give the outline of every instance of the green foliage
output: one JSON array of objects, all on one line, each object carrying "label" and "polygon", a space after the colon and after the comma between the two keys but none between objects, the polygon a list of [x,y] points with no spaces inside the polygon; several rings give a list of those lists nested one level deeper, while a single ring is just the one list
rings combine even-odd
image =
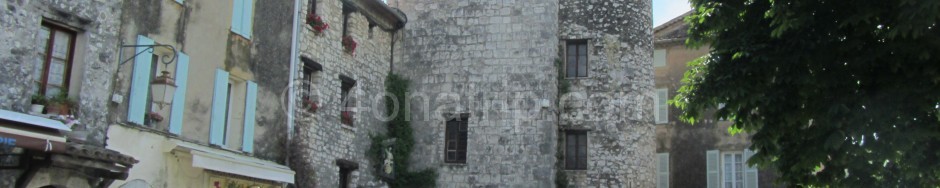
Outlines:
[{"label": "green foliage", "polygon": [[558,98],[562,95],[569,92],[570,90],[570,84],[567,79],[565,75],[564,68],[564,62],[559,58],[558,57],[555,61],[557,72],[558,72],[557,77],[557,88],[559,97]]},{"label": "green foliage", "polygon": [[940,184],[940,120],[938,113],[940,99],[940,43],[940,1],[892,0],[830,1],[802,0],[780,1],[766,0],[691,0],[695,12],[685,19],[690,25],[690,46],[712,46],[709,56],[691,62],[684,79],[685,83],[672,103],[682,110],[682,119],[692,122],[698,121],[706,110],[714,108],[720,103],[726,104],[715,116],[734,121],[733,130],[753,133],[751,150],[759,151],[748,163],[779,170],[781,176],[779,180],[795,186],[882,187],[930,187]]},{"label": "green foliage", "polygon": [[47,103],[47,98],[43,95],[39,94],[35,94],[31,96],[31,104],[42,105],[48,104]]},{"label": "green foliage", "polygon": [[61,90],[60,92],[48,100],[48,104],[56,104],[68,106],[74,106],[75,102],[75,101],[69,98],[68,95],[68,91],[66,90]]},{"label": "green foliage", "polygon": [[432,187],[436,187],[437,172],[433,169],[426,169],[415,172],[408,171],[409,161],[414,145],[414,141],[413,130],[406,118],[410,113],[404,104],[407,97],[406,93],[408,89],[410,81],[396,74],[391,74],[387,77],[386,84],[386,90],[392,96],[386,96],[386,112],[390,115],[395,114],[388,123],[388,135],[372,135],[371,138],[372,143],[367,153],[375,165],[382,165],[382,157],[384,152],[382,142],[390,138],[396,139],[392,147],[395,179],[389,183],[390,187],[414,187],[419,188]]}]

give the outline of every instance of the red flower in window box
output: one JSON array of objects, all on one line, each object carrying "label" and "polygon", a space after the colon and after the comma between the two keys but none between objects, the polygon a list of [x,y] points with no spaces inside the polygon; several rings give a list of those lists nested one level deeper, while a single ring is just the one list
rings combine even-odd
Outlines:
[{"label": "red flower in window box", "polygon": [[308,112],[313,113],[317,112],[318,106],[317,102],[306,97],[304,97],[303,104],[305,108]]},{"label": "red flower in window box", "polygon": [[355,40],[351,37],[353,36],[346,35],[348,36],[344,36],[342,40],[342,44],[344,48],[345,51],[350,54],[354,54],[356,47],[357,49],[357,44]]},{"label": "red flower in window box", "polygon": [[329,28],[329,25],[323,21],[321,17],[317,15],[312,13],[308,13],[306,19],[307,17],[307,24],[311,26],[315,32],[319,35],[322,34],[325,30]]},{"label": "red flower in window box", "polygon": [[352,125],[353,121],[353,112],[349,111],[342,111],[341,113],[342,123],[348,125]]}]

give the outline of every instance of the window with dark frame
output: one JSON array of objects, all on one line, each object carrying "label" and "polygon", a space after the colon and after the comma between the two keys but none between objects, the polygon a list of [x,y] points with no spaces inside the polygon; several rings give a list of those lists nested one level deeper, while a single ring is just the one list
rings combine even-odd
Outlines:
[{"label": "window with dark frame", "polygon": [[341,113],[341,122],[346,125],[353,126],[353,121],[354,115],[353,110],[355,106],[355,99],[351,95],[352,90],[356,83],[353,79],[345,76],[341,76],[341,103],[343,107]]},{"label": "window with dark frame", "polygon": [[466,163],[467,153],[468,127],[468,122],[469,114],[461,114],[461,116],[450,119],[446,122],[445,139],[445,163]]},{"label": "window with dark frame", "polygon": [[43,22],[40,29],[39,44],[43,47],[42,60],[35,64],[36,68],[34,73],[37,77],[36,82],[37,86],[34,90],[34,93],[52,97],[60,92],[68,90],[70,79],[70,74],[73,62],[75,44],[76,32],[63,27]]},{"label": "window with dark frame", "polygon": [[565,134],[565,169],[570,170],[587,170],[587,131],[566,131]]},{"label": "window with dark frame", "polygon": [[316,14],[317,0],[310,0],[309,3],[310,4],[309,9],[309,13]]},{"label": "window with dark frame", "polygon": [[231,81],[230,81],[227,86],[226,105],[225,110],[226,108],[224,119],[224,124],[222,134],[222,145],[228,145],[228,137],[229,137],[228,133],[230,125],[230,121],[229,121],[231,110],[232,104],[231,106],[232,92],[232,85]]},{"label": "window with dark frame", "polygon": [[349,186],[351,177],[350,177],[353,170],[349,168],[340,166],[340,178],[339,185],[340,183],[340,188],[348,188]]},{"label": "window with dark frame", "polygon": [[342,36],[347,36],[349,35],[348,31],[349,21],[350,14],[354,11],[353,7],[344,3],[343,2],[342,9],[343,19],[342,32]]},{"label": "window with dark frame", "polygon": [[566,42],[566,77],[569,78],[588,77],[588,51],[587,40],[570,40]]},{"label": "window with dark frame", "polygon": [[[160,56],[157,54],[153,54],[151,58],[151,62],[152,62],[150,71],[149,78],[151,81],[155,79],[158,75],[159,69],[159,63]],[[144,108],[148,111],[145,113],[149,113],[154,111],[153,98],[151,90],[150,92],[150,87],[146,87],[147,99],[147,101],[145,105],[146,107]]]}]

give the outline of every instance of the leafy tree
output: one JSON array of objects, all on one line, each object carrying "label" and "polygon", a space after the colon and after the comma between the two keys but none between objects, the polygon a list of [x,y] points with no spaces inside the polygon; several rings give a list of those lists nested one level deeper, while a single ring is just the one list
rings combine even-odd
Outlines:
[{"label": "leafy tree", "polygon": [[693,47],[711,46],[710,54],[690,63],[681,88],[672,103],[682,110],[681,118],[692,123],[701,119],[707,109],[715,109],[720,102],[727,105],[716,111],[715,116],[732,120],[734,124],[729,132],[753,132],[751,149],[759,152],[747,163],[778,170],[781,176],[778,180],[793,186],[882,187],[932,187],[940,184],[940,83],[940,0],[690,0],[695,12],[685,19],[690,24],[688,44]]}]

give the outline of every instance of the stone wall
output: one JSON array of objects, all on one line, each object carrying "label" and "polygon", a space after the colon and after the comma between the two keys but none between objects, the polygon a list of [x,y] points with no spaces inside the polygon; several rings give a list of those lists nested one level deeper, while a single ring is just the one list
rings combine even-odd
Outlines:
[{"label": "stone wall", "polygon": [[[315,72],[312,79],[302,77],[303,62],[298,61],[294,88],[299,90],[306,84],[310,86],[319,104],[319,109],[313,113],[306,112],[302,109],[296,109],[294,135],[292,142],[291,168],[297,172],[297,187],[338,187],[340,169],[336,161],[342,159],[358,163],[359,169],[354,171],[350,187],[384,185],[374,174],[371,162],[365,154],[371,144],[370,136],[386,132],[386,123],[378,117],[385,116],[385,107],[382,98],[385,91],[385,80],[390,68],[390,46],[392,33],[377,27],[370,27],[369,22],[362,12],[351,12],[348,24],[348,31],[358,44],[353,55],[346,53],[341,45],[343,25],[342,1],[332,1],[318,0],[315,11],[330,27],[321,34],[316,34],[310,25],[305,24],[307,19],[301,19],[302,25],[298,34],[300,55],[322,65],[322,71]],[[352,101],[356,104],[353,127],[341,124],[341,75],[354,79],[356,83],[351,92]],[[308,14],[311,1],[304,0],[301,15]],[[298,91],[297,102],[301,100],[302,91]]]},{"label": "stone wall", "polygon": [[[409,23],[403,31],[404,35],[398,48],[400,61],[396,62],[395,71],[412,80],[410,103],[412,125],[415,131],[415,146],[411,161],[414,169],[437,168],[439,173],[438,185],[468,185],[472,187],[551,187],[554,179],[555,150],[557,131],[554,105],[542,106],[543,102],[556,101],[556,73],[553,64],[557,47],[557,2],[540,0],[490,1],[476,0],[468,1],[446,0],[402,0],[388,2],[400,8],[409,16]],[[444,163],[445,116],[445,114],[469,113],[467,149],[467,160],[465,164]]]},{"label": "stone wall", "polygon": [[[39,44],[40,27],[43,22],[53,22],[76,30],[76,42],[71,71],[69,96],[78,102],[76,115],[90,132],[87,138],[88,144],[103,145],[105,141],[107,107],[117,51],[117,39],[121,1],[113,0],[13,0],[0,2],[0,44],[0,82],[0,109],[22,112],[26,113],[30,104],[30,97],[37,86],[33,83],[40,78],[33,72],[38,70],[35,63],[41,63],[43,58],[40,54],[44,51]],[[76,172],[61,169],[56,172],[57,179],[50,183],[72,186],[88,186],[85,177]],[[0,187],[12,187],[16,176],[20,174],[20,170],[0,170]],[[41,171],[37,176],[45,176],[47,171]]]},{"label": "stone wall", "polygon": [[[566,39],[587,40],[588,50],[588,77],[567,80],[571,85],[571,91],[563,96],[561,121],[560,126],[564,129],[588,130],[588,163],[587,170],[567,170],[570,184],[579,187],[654,187],[654,128],[652,124],[652,96],[653,92],[652,49],[651,2],[647,0],[597,0],[595,1],[561,1],[559,11],[559,29],[560,49],[564,49]],[[557,53],[563,56],[564,50]]]}]

